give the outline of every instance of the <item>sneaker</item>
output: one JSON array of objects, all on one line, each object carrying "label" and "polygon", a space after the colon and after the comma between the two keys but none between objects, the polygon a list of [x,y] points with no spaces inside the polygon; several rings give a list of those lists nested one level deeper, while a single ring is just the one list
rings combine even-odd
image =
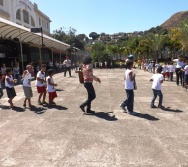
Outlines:
[{"label": "sneaker", "polygon": [[49,104],[45,101],[43,101],[42,104]]},{"label": "sneaker", "polygon": [[84,106],[80,106],[80,108],[85,114],[85,110]]},{"label": "sneaker", "polygon": [[91,113],[91,114],[95,113],[95,111],[89,110],[87,110],[86,113]]},{"label": "sneaker", "polygon": [[158,105],[158,108],[164,109],[165,107],[162,105]]},{"label": "sneaker", "polygon": [[124,111],[122,112],[126,112],[125,106],[124,108],[120,103],[120,108]]},{"label": "sneaker", "polygon": [[150,105],[151,108],[156,108],[158,107],[154,105]]},{"label": "sneaker", "polygon": [[133,111],[132,112],[128,111],[128,114],[135,116],[137,113]]},{"label": "sneaker", "polygon": [[38,101],[38,104],[40,105],[44,104],[40,101]]}]

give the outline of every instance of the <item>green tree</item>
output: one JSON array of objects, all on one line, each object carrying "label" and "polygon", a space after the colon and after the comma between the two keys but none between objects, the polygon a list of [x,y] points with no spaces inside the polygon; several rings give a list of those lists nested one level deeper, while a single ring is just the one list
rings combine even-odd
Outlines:
[{"label": "green tree", "polygon": [[168,38],[168,35],[164,35],[163,33],[156,34],[152,33],[148,33],[150,34],[147,34],[141,42],[141,45],[148,47],[153,53],[153,55],[156,61],[158,61],[159,52],[163,47]]}]

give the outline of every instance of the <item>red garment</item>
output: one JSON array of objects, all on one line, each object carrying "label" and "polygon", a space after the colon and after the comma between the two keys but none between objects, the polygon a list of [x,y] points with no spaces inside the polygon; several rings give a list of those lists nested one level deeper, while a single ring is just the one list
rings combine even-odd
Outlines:
[{"label": "red garment", "polygon": [[92,64],[88,64],[90,65],[83,65],[82,68],[83,72],[84,82],[88,82],[92,83],[93,81],[93,73]]},{"label": "red garment", "polygon": [[52,102],[54,98],[58,96],[57,95],[56,91],[52,92],[49,92],[49,103],[51,100]]},{"label": "red garment", "polygon": [[40,87],[37,87],[37,89],[38,93],[42,93],[46,92],[46,87],[44,86]]}]

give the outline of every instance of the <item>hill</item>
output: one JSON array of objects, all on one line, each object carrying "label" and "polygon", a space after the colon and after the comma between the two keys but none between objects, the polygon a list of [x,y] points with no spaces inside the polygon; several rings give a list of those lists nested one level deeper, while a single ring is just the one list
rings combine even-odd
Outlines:
[{"label": "hill", "polygon": [[188,20],[188,11],[181,11],[183,12],[179,12],[172,15],[168,20],[164,22],[161,26],[163,29],[170,29],[178,26],[180,22],[186,19]]}]

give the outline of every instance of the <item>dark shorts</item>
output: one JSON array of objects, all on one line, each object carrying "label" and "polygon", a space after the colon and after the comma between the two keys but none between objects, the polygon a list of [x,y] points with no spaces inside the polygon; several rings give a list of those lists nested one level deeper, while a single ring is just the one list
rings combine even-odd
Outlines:
[{"label": "dark shorts", "polygon": [[38,93],[42,93],[46,92],[46,87],[44,86],[40,87],[37,87],[37,89]]},{"label": "dark shorts", "polygon": [[8,98],[13,98],[17,95],[16,94],[14,87],[12,88],[6,87],[7,94]]}]

